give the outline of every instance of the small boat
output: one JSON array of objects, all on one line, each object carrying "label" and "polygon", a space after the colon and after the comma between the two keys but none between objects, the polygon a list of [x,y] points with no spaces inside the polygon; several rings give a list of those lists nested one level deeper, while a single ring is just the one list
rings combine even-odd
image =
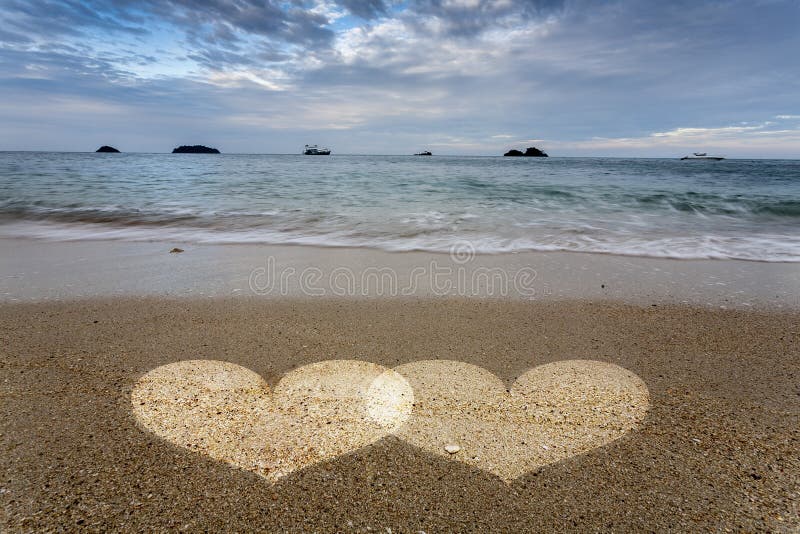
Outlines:
[{"label": "small boat", "polygon": [[413,154],[416,156],[432,156],[432,152],[426,150],[418,153]]},{"label": "small boat", "polygon": [[726,159],[722,156],[709,155],[704,152],[702,153],[696,152],[691,155],[685,156],[679,159],[684,160],[709,160],[718,161]]},{"label": "small boat", "polygon": [[328,148],[323,148],[316,145],[310,145],[306,144],[304,147],[303,154],[306,155],[330,155],[332,151]]}]

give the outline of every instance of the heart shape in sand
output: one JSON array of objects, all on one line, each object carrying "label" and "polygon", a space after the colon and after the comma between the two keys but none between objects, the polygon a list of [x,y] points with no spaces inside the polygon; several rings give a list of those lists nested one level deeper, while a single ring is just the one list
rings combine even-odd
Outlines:
[{"label": "heart shape in sand", "polygon": [[272,392],[259,375],[243,367],[220,361],[194,360],[164,365],[144,375],[134,387],[131,399],[136,417],[144,427],[172,443],[256,473],[272,481],[304,467],[354,451],[391,434],[426,451],[454,459],[492,473],[508,482],[533,469],[580,454],[611,442],[637,426],[650,406],[647,386],[635,374],[615,365],[596,361],[576,360],[562,361],[535,367],[518,378],[510,391],[491,371],[463,362],[441,360],[412,362],[392,370],[363,361],[331,360],[304,366],[285,375]]},{"label": "heart shape in sand", "polygon": [[570,360],[541,365],[520,376],[509,391],[498,377],[483,368],[457,361],[436,360],[415,362],[394,368],[413,388],[415,402],[412,415],[394,434],[407,442],[431,453],[446,456],[495,474],[507,482],[535,469],[588,451],[609,443],[635,428],[649,408],[649,390],[638,376],[616,365],[597,361]]},{"label": "heart shape in sand", "polygon": [[395,372],[378,365],[362,361],[334,360],[319,362],[296,369],[285,375],[272,391],[259,375],[243,367],[231,363],[207,360],[192,360],[163,365],[144,375],[136,384],[131,395],[133,410],[137,419],[145,428],[172,443],[237,467],[254,472],[272,481],[304,467],[345,454],[374,442],[397,429],[410,415],[414,394],[404,379]]}]

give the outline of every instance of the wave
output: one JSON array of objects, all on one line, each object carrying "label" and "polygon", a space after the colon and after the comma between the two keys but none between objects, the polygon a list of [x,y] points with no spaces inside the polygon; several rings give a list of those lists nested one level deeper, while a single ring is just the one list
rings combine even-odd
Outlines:
[{"label": "wave", "polygon": [[[800,223],[800,200],[794,199],[710,195],[690,192],[684,193],[611,194],[601,192],[588,198],[586,194],[548,191],[546,195],[527,198],[522,195],[513,200],[504,197],[500,203],[496,198],[484,208],[494,212],[514,210],[514,224],[523,224],[526,217],[535,219],[543,213],[578,213],[592,215],[666,216],[677,213],[693,214],[701,217],[718,215],[754,223],[769,220]],[[161,204],[150,207],[135,208],[119,205],[86,206],[77,203],[53,206],[38,202],[7,201],[0,204],[0,223],[22,220],[131,226],[158,226],[181,225],[196,227],[224,227],[228,225],[256,228],[283,220],[316,224],[335,217],[330,211],[314,213],[302,208],[246,210],[224,209],[203,209],[196,206],[172,206]],[[488,213],[456,212],[431,210],[419,212],[394,213],[402,224],[431,228],[441,228],[467,221],[485,218]]]},{"label": "wave", "polygon": [[760,198],[749,198],[742,195],[713,195],[689,192],[683,193],[655,193],[623,196],[625,203],[635,205],[649,209],[661,208],[681,212],[714,215],[744,216],[765,214],[779,217],[800,218],[800,201],[792,199]]},{"label": "wave", "polygon": [[230,230],[185,227],[119,226],[102,224],[56,223],[47,221],[20,221],[13,223],[0,224],[0,238],[28,238],[57,241],[106,240],[175,242],[207,245],[220,244],[304,245],[322,247],[372,248],[395,252],[416,251],[448,253],[456,246],[467,245],[478,254],[491,254],[537,252],[574,252],[612,254],[616,255],[691,260],[713,259],[770,262],[800,262],[800,235],[766,234],[746,236],[701,235],[652,238],[631,236],[625,237],[609,235],[603,238],[564,234],[569,237],[553,237],[548,240],[536,240],[521,238],[510,238],[488,234],[460,234],[425,231],[407,234],[377,236],[351,231],[306,232],[300,229],[289,231],[271,231],[262,229]]},{"label": "wave", "polygon": [[0,208],[0,224],[19,220],[95,224],[112,224],[122,226],[163,226],[174,225],[213,226],[227,220],[246,219],[262,221],[270,217],[281,215],[279,210],[248,211],[202,211],[190,208],[178,208],[160,207],[156,209],[133,209],[117,206],[68,206],[58,207],[36,206],[12,206],[4,209]]},{"label": "wave", "polygon": [[768,203],[762,203],[752,208],[754,213],[764,213],[772,215],[790,217],[795,217],[800,218],[800,200],[789,200],[785,201],[779,201]]}]

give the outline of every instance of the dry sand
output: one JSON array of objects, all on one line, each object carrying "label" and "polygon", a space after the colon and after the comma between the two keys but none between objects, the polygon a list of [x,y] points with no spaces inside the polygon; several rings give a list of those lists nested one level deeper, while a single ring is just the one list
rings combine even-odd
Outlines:
[{"label": "dry sand", "polygon": [[[7,303],[0,306],[0,531],[89,530],[381,531],[408,532],[579,530],[594,531],[682,531],[693,530],[798,531],[800,524],[800,313],[621,304],[607,302],[420,299],[337,300],[108,298],[44,303]],[[475,365],[497,376],[510,391],[517,379],[541,364],[577,359],[614,363],[637,376],[647,388],[650,407],[638,425],[617,439],[577,455],[541,466],[509,479],[390,434],[346,454],[309,465],[272,480],[170,442],[145,429],[132,410],[131,394],[143,376],[165,364],[192,359],[225,361],[250,369],[272,389],[294,370],[324,360],[358,360],[401,371],[423,360],[450,360]]]}]

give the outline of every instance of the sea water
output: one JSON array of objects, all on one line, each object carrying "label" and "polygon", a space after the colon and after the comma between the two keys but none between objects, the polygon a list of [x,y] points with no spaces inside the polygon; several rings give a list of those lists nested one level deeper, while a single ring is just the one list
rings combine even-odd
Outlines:
[{"label": "sea water", "polygon": [[380,248],[393,251],[422,250],[446,252],[465,243],[479,253],[530,251],[574,251],[674,258],[733,258],[746,260],[800,262],[800,160],[767,160],[682,161],[673,159],[551,158],[362,156],[127,154],[0,152],[0,236],[66,240],[103,239],[168,241],[172,243],[257,243]]}]

